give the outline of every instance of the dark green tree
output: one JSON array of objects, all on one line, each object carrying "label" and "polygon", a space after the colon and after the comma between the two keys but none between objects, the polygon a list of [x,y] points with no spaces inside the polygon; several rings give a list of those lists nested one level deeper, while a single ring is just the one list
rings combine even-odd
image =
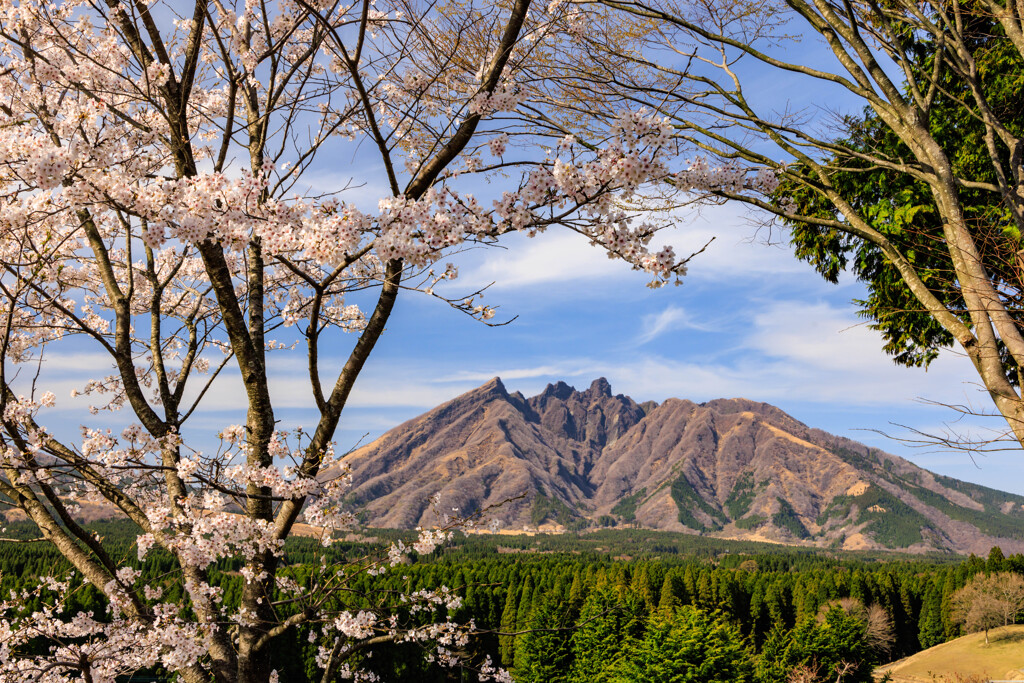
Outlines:
[{"label": "dark green tree", "polygon": [[777,624],[768,634],[760,650],[760,656],[756,658],[754,678],[757,683],[786,683],[794,664],[790,662],[789,651],[792,641],[792,632]]},{"label": "dark green tree", "polygon": [[945,629],[942,619],[942,590],[935,584],[929,581],[922,603],[919,621],[918,637],[921,648],[927,648],[945,642]]},{"label": "dark green tree", "polygon": [[877,661],[866,640],[866,624],[837,605],[828,611],[822,620],[806,619],[788,634],[778,629],[772,633],[766,643],[757,666],[757,683],[785,683],[794,669],[805,669],[821,680],[835,680],[839,672],[845,672],[840,683],[871,683],[873,664]]},{"label": "dark green tree", "polygon": [[[532,575],[528,574],[524,582],[519,598],[516,616],[516,625],[515,632],[521,635],[516,635],[513,641],[513,647],[512,660],[514,669],[518,669],[522,666],[520,645],[524,637],[522,634],[528,627],[533,608],[534,590]],[[538,587],[537,592],[541,592]]]},{"label": "dark green tree", "polygon": [[995,572],[1004,571],[1006,568],[1006,559],[1000,547],[998,546],[993,546],[990,550],[990,552],[986,562],[986,572]]},{"label": "dark green tree", "polygon": [[745,683],[752,680],[753,666],[751,654],[745,645],[738,628],[728,623],[719,615],[711,614],[690,605],[668,612],[660,612],[651,619],[642,639],[626,651],[615,666],[615,671],[610,680],[615,683]]},{"label": "dark green tree", "polygon": [[572,650],[574,657],[569,679],[570,683],[604,683],[610,680],[612,673],[611,664],[617,661],[628,645],[642,637],[645,624],[644,602],[628,592],[621,599],[615,587],[606,586],[594,591],[586,600],[582,608],[577,627],[571,637]]},{"label": "dark green tree", "polygon": [[547,594],[530,617],[527,632],[517,639],[515,657],[516,666],[515,671],[516,680],[522,683],[561,683],[568,680],[573,658],[571,638],[575,621],[572,611],[557,591]]},{"label": "dark green tree", "polygon": [[504,608],[501,617],[499,643],[499,656],[501,665],[505,667],[512,667],[514,660],[514,644],[515,638],[513,634],[517,631],[516,620],[518,608],[518,592],[510,586],[506,595]]}]

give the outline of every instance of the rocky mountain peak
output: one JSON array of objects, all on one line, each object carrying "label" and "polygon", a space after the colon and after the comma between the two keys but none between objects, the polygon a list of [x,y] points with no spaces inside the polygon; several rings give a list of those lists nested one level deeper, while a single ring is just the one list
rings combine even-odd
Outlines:
[{"label": "rocky mountain peak", "polygon": [[587,444],[593,451],[587,459],[591,460],[611,441],[617,438],[643,418],[644,411],[630,398],[623,396],[613,396],[610,383],[604,378],[598,378],[583,393],[563,382],[548,385],[542,393],[525,401],[545,429],[563,438]]},{"label": "rocky mountain peak", "polygon": [[607,379],[603,377],[601,377],[594,380],[588,389],[585,393],[590,396],[597,397],[612,398],[611,386]]},{"label": "rocky mountain peak", "polygon": [[569,398],[573,395],[577,393],[575,388],[563,381],[559,381],[553,384],[548,384],[542,393],[537,397],[544,402],[549,399],[554,399],[563,401]]},{"label": "rocky mountain peak", "polygon": [[496,376],[473,391],[483,394],[491,394],[499,396],[509,396],[507,390],[500,377]]},{"label": "rocky mountain peak", "polygon": [[498,518],[511,527],[544,524],[578,529],[613,524],[830,547],[985,552],[995,544],[1010,552],[1024,551],[1024,498],[934,475],[900,458],[804,425],[775,406],[746,399],[717,399],[700,405],[680,398],[638,405],[630,396],[614,395],[606,378],[598,378],[582,393],[561,380],[528,399],[518,392],[510,395],[498,377],[401,425],[347,457],[356,482],[350,498],[372,526],[412,527],[434,523],[428,499],[440,494],[443,508],[455,507],[466,513],[513,499],[499,508]]}]

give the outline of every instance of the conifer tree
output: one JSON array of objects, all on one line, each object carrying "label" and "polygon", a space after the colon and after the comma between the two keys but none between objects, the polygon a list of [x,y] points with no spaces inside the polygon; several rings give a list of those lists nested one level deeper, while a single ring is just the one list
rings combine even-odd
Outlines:
[{"label": "conifer tree", "polygon": [[515,631],[521,634],[514,637],[512,660],[514,669],[522,669],[526,663],[522,661],[521,646],[524,637],[522,634],[528,627],[533,608],[534,588],[532,574],[527,574],[520,594],[516,616],[516,626]]},{"label": "conifer tree", "polygon": [[617,590],[612,586],[606,586],[594,591],[587,599],[582,608],[577,628],[571,637],[573,662],[569,678],[569,683],[607,683],[612,673],[610,666],[630,643],[643,635],[644,619],[641,601],[627,592],[623,600],[619,598]]},{"label": "conifer tree", "polygon": [[956,592],[957,586],[954,575],[951,571],[947,576],[942,588],[941,613],[946,641],[947,640],[957,637],[960,633],[959,625],[952,618],[952,596]]},{"label": "conifer tree", "polygon": [[[573,656],[571,641],[573,621],[559,591],[553,591],[546,594],[531,614],[527,631],[516,641],[515,666],[516,680],[522,683],[561,683],[567,679]],[[533,595],[542,594],[539,588]]]},{"label": "conifer tree", "polygon": [[691,606],[685,606],[674,611],[655,615],[650,621],[643,638],[620,659],[610,680],[614,683],[745,683],[752,680],[753,669],[751,655],[744,645],[738,629],[721,618]]},{"label": "conifer tree", "polygon": [[660,591],[660,598],[658,607],[659,611],[671,611],[681,606],[683,602],[680,598],[680,593],[685,591],[681,581],[676,574],[672,572],[667,572]]},{"label": "conifer tree", "polygon": [[921,648],[927,648],[945,642],[945,630],[942,619],[942,594],[940,588],[933,582],[929,582],[922,603],[920,616],[918,624],[918,638]]},{"label": "conifer tree", "polygon": [[499,655],[502,667],[509,667],[513,664],[514,656],[514,644],[515,636],[511,635],[516,631],[516,617],[518,609],[518,593],[515,588],[510,586],[506,595],[504,608],[501,616],[499,642]]}]

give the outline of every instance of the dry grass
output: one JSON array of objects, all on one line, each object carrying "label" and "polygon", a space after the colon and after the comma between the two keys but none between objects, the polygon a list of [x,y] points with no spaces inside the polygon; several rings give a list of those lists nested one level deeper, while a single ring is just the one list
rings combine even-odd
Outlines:
[{"label": "dry grass", "polygon": [[926,650],[903,660],[876,669],[877,676],[891,671],[893,683],[984,683],[991,679],[1000,680],[1024,680],[1024,625],[995,628],[989,632],[990,645],[986,645],[983,633],[971,634]]}]

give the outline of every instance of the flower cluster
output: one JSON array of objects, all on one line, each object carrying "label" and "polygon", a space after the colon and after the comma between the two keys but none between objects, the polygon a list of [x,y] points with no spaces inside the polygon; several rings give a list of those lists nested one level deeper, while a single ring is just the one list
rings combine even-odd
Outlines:
[{"label": "flower cluster", "polygon": [[[154,611],[152,623],[147,626],[114,610],[107,619],[98,619],[91,613],[78,612],[67,618],[60,618],[67,599],[66,584],[44,577],[35,589],[25,590],[0,604],[0,680],[28,680],[56,683],[78,679],[78,667],[87,662],[92,681],[111,683],[124,674],[146,667],[163,666],[172,670],[193,666],[206,652],[202,630],[183,621],[178,609]],[[16,652],[29,644],[43,638],[53,645],[45,655],[14,656]],[[54,604],[24,616],[22,606],[34,598],[38,599],[47,593],[55,594]]]},{"label": "flower cluster", "polygon": [[469,101],[467,109],[470,114],[483,116],[487,116],[497,112],[515,110],[521,102],[521,94],[517,87],[511,84],[503,83],[491,92],[482,91],[478,93]]},{"label": "flower cluster", "polygon": [[705,158],[697,158],[689,163],[688,167],[675,174],[671,181],[674,186],[681,190],[702,192],[715,191],[736,194],[751,191],[764,195],[770,195],[779,187],[778,175],[770,169],[762,168],[749,169],[736,161],[719,166],[711,166]]},{"label": "flower cluster", "polygon": [[[144,583],[137,567],[75,561],[111,607],[105,618],[61,612],[59,598],[31,616],[17,612],[24,595],[0,606],[0,680],[109,680],[142,667],[199,668],[216,678],[215,656],[229,663],[270,626],[313,628],[326,667],[376,636],[423,645],[440,664],[453,665],[473,626],[425,615],[458,609],[461,597],[448,588],[412,592],[394,601],[397,612],[420,620],[401,628],[396,616],[344,601],[353,587],[438,548],[468,522],[441,515],[441,526],[351,565],[310,565],[311,579],[287,566],[283,540],[301,526],[327,546],[357,522],[346,501],[352,476],[330,443],[362,358],[346,366],[333,396],[319,386],[326,365],[314,365],[335,332],[360,334],[356,348],[372,348],[382,325],[368,325],[369,312],[392,308],[357,305],[398,266],[404,291],[419,288],[484,321],[495,314],[479,292],[443,297],[440,289],[459,274],[455,263],[431,271],[465,246],[493,245],[512,230],[535,236],[564,225],[661,285],[685,274],[685,262],[671,247],[651,246],[657,228],[629,210],[629,201],[665,184],[681,190],[772,193],[778,186],[773,172],[730,165],[715,169],[699,159],[677,173],[677,138],[669,120],[644,110],[578,112],[580,130],[537,144],[532,116],[561,86],[538,57],[555,59],[587,26],[587,10],[561,1],[525,17],[522,28],[507,32],[501,4],[480,4],[467,12],[379,0],[363,17],[360,6],[345,3],[243,0],[213,3],[200,21],[135,6],[27,0],[0,4],[0,99],[0,260],[5,268],[0,324],[8,375],[2,418],[12,437],[0,454],[6,483],[36,503],[45,483],[58,497],[30,509],[61,528],[78,503],[115,507],[140,527],[135,557],[144,564],[157,549],[173,558],[173,570]],[[89,424],[64,443],[38,424],[58,399],[52,392],[30,393],[28,384],[51,379],[42,353],[76,334],[105,358],[71,396]],[[310,368],[309,410],[319,419],[315,433],[273,431],[281,403],[268,380],[269,356],[298,346]],[[226,427],[212,453],[195,421],[237,375],[245,380],[246,424]],[[334,179],[349,168],[325,159],[327,146],[348,138],[380,153],[381,176]],[[209,572],[223,563],[238,571],[241,598],[210,582]],[[469,173],[491,173],[498,190],[474,197],[462,185]],[[116,430],[95,417],[105,410],[129,410],[133,424]],[[488,661],[479,669],[482,680],[511,680]],[[344,660],[336,675],[374,680]],[[86,552],[103,540],[87,537],[63,545]],[[54,649],[37,657],[27,644],[43,640]],[[54,579],[42,579],[38,590],[67,591]],[[351,37],[360,45],[358,58],[340,44]]]}]

